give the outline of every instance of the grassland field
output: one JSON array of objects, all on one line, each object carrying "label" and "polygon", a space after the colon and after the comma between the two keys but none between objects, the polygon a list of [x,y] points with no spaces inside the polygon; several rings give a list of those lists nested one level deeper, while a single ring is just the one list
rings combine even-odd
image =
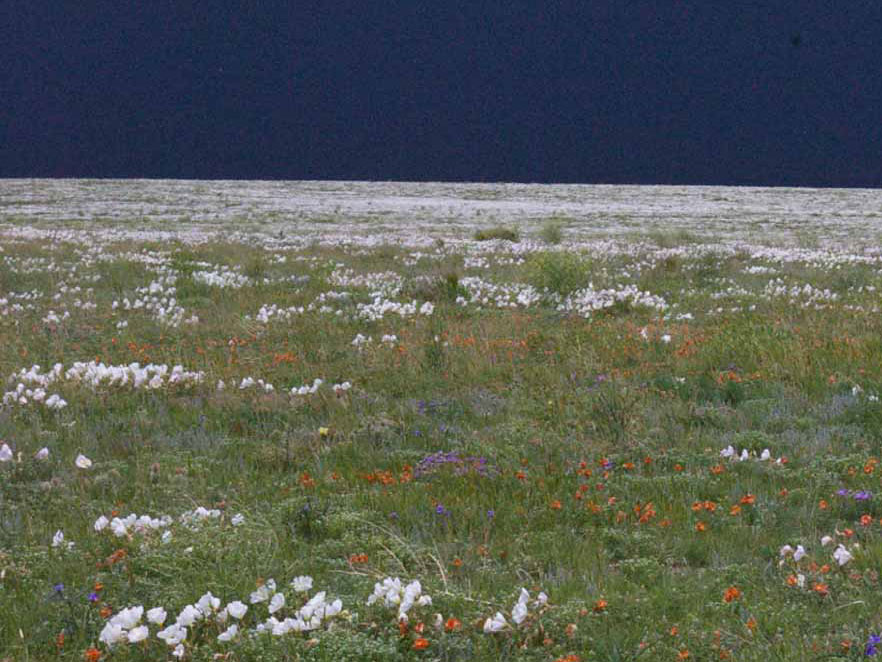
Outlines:
[{"label": "grassland field", "polygon": [[814,192],[810,206],[795,192],[688,191],[607,191],[619,211],[604,213],[603,190],[589,192],[498,188],[433,189],[430,201],[407,189],[300,190],[304,200],[266,207],[283,190],[202,183],[184,192],[177,185],[13,182],[0,191],[0,660],[334,660],[739,661],[856,660],[874,656],[882,629],[882,357],[880,195]]}]

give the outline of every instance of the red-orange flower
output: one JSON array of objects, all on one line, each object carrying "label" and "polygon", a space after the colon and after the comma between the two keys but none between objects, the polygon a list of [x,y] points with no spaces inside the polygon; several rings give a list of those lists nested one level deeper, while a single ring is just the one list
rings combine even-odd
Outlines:
[{"label": "red-orange flower", "polygon": [[445,623],[445,631],[450,632],[455,631],[461,627],[461,621],[453,617],[447,619]]},{"label": "red-orange flower", "polygon": [[413,650],[423,650],[429,647],[429,642],[426,638],[420,637],[415,640],[412,646]]},{"label": "red-orange flower", "polygon": [[86,662],[98,662],[101,657],[101,651],[93,647],[91,647],[85,651],[83,657]]},{"label": "red-orange flower", "polygon": [[726,589],[723,596],[724,602],[729,603],[740,598],[741,592],[736,586],[731,586]]}]

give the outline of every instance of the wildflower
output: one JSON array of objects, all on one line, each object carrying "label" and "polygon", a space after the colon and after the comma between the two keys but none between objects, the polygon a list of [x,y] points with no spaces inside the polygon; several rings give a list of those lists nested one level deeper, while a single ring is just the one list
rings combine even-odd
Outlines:
[{"label": "wildflower", "polygon": [[285,606],[285,597],[283,593],[276,593],[270,601],[269,607],[268,609],[270,614],[273,614],[281,609]]},{"label": "wildflower", "polygon": [[93,647],[91,647],[85,651],[83,657],[86,662],[99,662],[101,655],[101,651]]},{"label": "wildflower", "polygon": [[49,449],[45,447],[39,450],[35,453],[34,458],[38,460],[46,460],[49,456]]},{"label": "wildflower", "polygon": [[850,561],[853,557],[851,553],[844,547],[841,543],[833,553],[834,558],[838,563],[840,567],[844,565]]},{"label": "wildflower", "polygon": [[869,635],[864,654],[866,656],[875,656],[878,651],[876,645],[882,643],[882,636],[878,635]]},{"label": "wildflower", "polygon": [[421,636],[415,640],[412,646],[413,650],[423,650],[429,647],[429,641]]},{"label": "wildflower", "polygon": [[292,579],[291,586],[294,588],[295,592],[308,592],[312,588],[313,584],[313,578],[310,576],[299,576]]},{"label": "wildflower", "polygon": [[741,590],[734,586],[731,586],[725,590],[723,598],[725,603],[730,603],[735,600],[739,599],[741,595]]},{"label": "wildflower", "polygon": [[822,546],[826,546],[832,542],[833,542],[833,538],[828,535],[823,537],[822,536],[821,543]]},{"label": "wildflower", "polygon": [[218,641],[222,642],[226,642],[231,640],[235,637],[238,632],[238,627],[236,624],[232,624],[231,626],[217,637]]},{"label": "wildflower", "polygon": [[7,462],[13,460],[13,453],[10,448],[5,442],[0,448],[0,462]]},{"label": "wildflower", "polygon": [[507,622],[504,616],[499,612],[498,612],[491,618],[487,618],[483,626],[483,631],[486,633],[492,633],[499,632],[507,626]]},{"label": "wildflower", "polygon": [[239,620],[244,616],[248,608],[245,604],[237,600],[230,603],[226,606],[226,610],[229,615],[235,619]]},{"label": "wildflower", "polygon": [[167,613],[164,608],[160,607],[156,607],[147,611],[146,617],[148,622],[158,625],[162,625],[165,621],[167,617]]},{"label": "wildflower", "polygon": [[450,632],[455,631],[461,627],[461,621],[453,617],[448,618],[444,625],[445,631]]},{"label": "wildflower", "polygon": [[740,503],[743,505],[753,505],[756,499],[755,495],[747,494],[741,498]]},{"label": "wildflower", "polygon": [[141,625],[129,631],[127,638],[130,643],[136,643],[144,640],[149,636],[149,631],[147,626]]},{"label": "wildflower", "polygon": [[593,610],[596,613],[600,613],[605,612],[608,606],[608,602],[603,599],[599,599],[594,603]]},{"label": "wildflower", "polygon": [[88,458],[82,454],[79,454],[75,460],[75,464],[78,468],[83,469],[89,469],[92,465],[92,461]]},{"label": "wildflower", "polygon": [[234,526],[239,526],[244,523],[245,519],[243,514],[238,513],[231,518],[231,524]]},{"label": "wildflower", "polygon": [[803,546],[804,545],[798,545],[793,555],[794,560],[798,562],[800,560],[807,554]]}]

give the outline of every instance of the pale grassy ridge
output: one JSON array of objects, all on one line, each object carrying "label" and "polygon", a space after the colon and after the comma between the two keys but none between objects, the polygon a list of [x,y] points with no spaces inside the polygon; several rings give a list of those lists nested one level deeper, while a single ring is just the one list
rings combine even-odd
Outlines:
[{"label": "pale grassy ridge", "polygon": [[[32,204],[17,187],[4,199],[21,203],[0,222],[0,393],[18,392],[0,407],[0,437],[11,455],[0,463],[0,659],[176,659],[156,634],[209,591],[221,601],[189,626],[182,659],[402,659],[759,660],[860,659],[869,637],[882,631],[878,594],[882,536],[879,475],[882,379],[879,309],[880,264],[867,191],[838,201],[838,219],[788,226],[787,212],[800,198],[787,192],[783,210],[765,209],[773,235],[692,221],[605,220],[601,225],[566,213],[586,192],[553,191],[540,205],[533,190],[431,188],[434,203],[412,203],[445,216],[409,229],[405,216],[362,217],[370,189],[352,184],[335,217],[325,191],[307,191],[301,219],[296,204],[273,202],[269,183],[236,200],[235,185],[185,193],[176,182],[127,191],[125,208],[182,211],[162,196],[176,194],[206,217],[219,216],[218,190],[232,208],[249,208],[247,227],[225,217],[143,230],[123,218],[89,225],[89,211],[110,209],[99,185],[84,182],[76,198],[83,212],[55,221],[64,194]],[[294,621],[303,602],[321,590],[343,610],[309,632],[254,632],[269,617],[268,602],[250,603],[249,596],[272,577],[287,601],[273,616]],[[397,607],[366,603],[385,576],[418,581],[432,603],[414,606],[401,626]],[[146,640],[108,645],[98,639],[114,614],[142,604]],[[726,190],[691,192],[706,203],[759,218],[765,213],[753,198]],[[133,514],[173,519],[149,532],[95,530],[96,519]],[[524,217],[455,215],[475,203],[503,205],[508,195],[530,208]],[[616,191],[616,206],[649,214],[684,205],[669,193],[638,203]],[[250,607],[227,642],[217,639],[235,620],[216,613],[236,599]],[[219,513],[189,527],[179,517],[201,506]],[[304,598],[288,582],[307,574],[315,585]],[[530,595],[523,621],[512,612],[523,586]],[[150,363],[167,366],[132,387],[137,372]],[[147,622],[147,609],[167,609],[164,626]],[[395,201],[412,190],[393,188],[380,193]],[[487,632],[497,611],[507,619],[497,632]],[[99,374],[75,362],[117,366]],[[748,460],[720,457],[729,445]],[[314,393],[290,394],[319,380]],[[192,378],[171,378],[177,364]],[[45,406],[53,393],[67,406]],[[798,560],[784,546],[806,550]]]}]

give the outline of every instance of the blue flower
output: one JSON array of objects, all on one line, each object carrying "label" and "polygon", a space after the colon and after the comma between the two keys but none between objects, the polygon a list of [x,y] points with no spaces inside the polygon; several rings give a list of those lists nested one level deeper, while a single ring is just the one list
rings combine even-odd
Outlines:
[{"label": "blue flower", "polygon": [[874,656],[878,653],[876,645],[882,643],[882,636],[878,635],[870,635],[868,639],[864,654],[866,656]]}]

